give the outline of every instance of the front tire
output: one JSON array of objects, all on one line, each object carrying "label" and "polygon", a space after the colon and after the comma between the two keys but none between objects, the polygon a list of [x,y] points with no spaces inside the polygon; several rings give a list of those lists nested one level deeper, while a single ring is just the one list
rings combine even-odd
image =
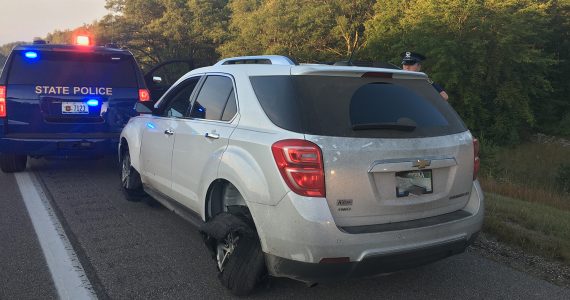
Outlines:
[{"label": "front tire", "polygon": [[217,215],[210,221],[203,225],[200,230],[204,237],[206,244],[212,253],[218,269],[218,277],[222,285],[231,291],[234,295],[241,296],[250,294],[261,280],[266,272],[265,261],[259,240],[252,225],[249,224],[241,218],[235,215],[228,213],[222,213]]},{"label": "front tire", "polygon": [[121,163],[121,178],[122,190],[125,196],[128,201],[137,202],[141,201],[146,195],[143,189],[141,180],[140,175],[136,169],[131,165],[131,161],[130,156],[128,149],[126,149],[122,156]]},{"label": "front tire", "polygon": [[0,154],[0,169],[5,173],[11,173],[24,171],[26,169],[27,159],[27,155],[9,154]]}]

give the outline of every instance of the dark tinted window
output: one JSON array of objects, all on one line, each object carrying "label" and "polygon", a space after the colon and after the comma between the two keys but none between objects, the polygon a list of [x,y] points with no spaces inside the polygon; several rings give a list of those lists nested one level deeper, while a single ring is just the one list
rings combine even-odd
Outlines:
[{"label": "dark tinted window", "polygon": [[361,87],[354,93],[350,102],[350,117],[352,125],[379,124],[397,124],[404,120],[408,120],[407,124],[415,124],[415,126],[428,127],[447,126],[448,123],[443,115],[428,100],[412,90],[403,86],[387,83],[369,83]]},{"label": "dark tinted window", "polygon": [[262,107],[268,116],[276,125],[288,130],[315,135],[354,137],[369,137],[402,138],[425,137],[458,133],[466,130],[465,126],[450,105],[445,101],[440,96],[426,80],[420,79],[363,78],[332,76],[258,76],[249,78]]},{"label": "dark tinted window", "polygon": [[165,96],[166,103],[166,107],[164,111],[163,116],[170,117],[175,117],[179,118],[184,117],[187,113],[190,106],[190,97],[196,85],[200,78],[192,78],[182,83],[175,89]]},{"label": "dark tinted window", "polygon": [[221,76],[208,76],[205,81],[192,107],[191,117],[196,118],[201,118],[211,120],[221,120],[223,112],[229,97],[232,95],[233,87],[232,81],[229,77]]},{"label": "dark tinted window", "polygon": [[235,97],[235,93],[232,89],[232,91],[229,97],[221,119],[223,121],[230,121],[237,112],[237,106]]},{"label": "dark tinted window", "polygon": [[16,51],[10,69],[8,80],[9,84],[41,85],[60,86],[90,86],[113,87],[138,87],[136,72],[137,67],[132,56],[121,54],[104,54],[71,52],[35,51],[38,55],[36,59],[31,59],[24,57],[24,51]]}]

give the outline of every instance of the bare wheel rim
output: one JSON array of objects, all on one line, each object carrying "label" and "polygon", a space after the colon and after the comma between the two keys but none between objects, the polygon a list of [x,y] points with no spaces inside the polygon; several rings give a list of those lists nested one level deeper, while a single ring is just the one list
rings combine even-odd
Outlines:
[{"label": "bare wheel rim", "polygon": [[223,241],[219,241],[217,245],[217,251],[216,258],[218,266],[219,271],[222,272],[229,258],[235,250],[239,237],[234,233],[229,233]]},{"label": "bare wheel rim", "polygon": [[125,155],[124,159],[123,157],[122,166],[121,176],[123,184],[123,185],[125,188],[129,188],[128,184],[129,182],[128,178],[129,178],[131,171],[130,157],[129,155]]}]

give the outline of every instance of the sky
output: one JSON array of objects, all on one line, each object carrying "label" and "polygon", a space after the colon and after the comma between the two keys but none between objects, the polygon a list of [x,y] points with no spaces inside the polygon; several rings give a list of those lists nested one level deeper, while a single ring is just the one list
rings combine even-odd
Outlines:
[{"label": "sky", "polygon": [[105,0],[2,0],[0,6],[0,45],[17,41],[24,41],[31,42],[34,37],[44,37],[50,32],[56,30],[73,29],[87,23],[91,23],[108,13],[105,7]]}]

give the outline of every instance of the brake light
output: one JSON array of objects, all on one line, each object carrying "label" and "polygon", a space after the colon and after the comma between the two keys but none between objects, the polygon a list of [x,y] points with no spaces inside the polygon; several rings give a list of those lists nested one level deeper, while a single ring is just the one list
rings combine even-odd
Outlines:
[{"label": "brake light", "polygon": [[304,140],[289,139],[276,142],[272,146],[272,152],[277,165],[282,177],[290,189],[299,195],[311,197],[325,197],[325,192],[324,169],[321,150],[317,145],[311,142]]},{"label": "brake light", "polygon": [[142,102],[146,102],[150,101],[150,95],[148,89],[139,89],[139,101]]},{"label": "brake light", "polygon": [[75,44],[78,45],[85,46],[89,46],[91,41],[90,40],[89,36],[79,35],[75,37]]},{"label": "brake light", "polygon": [[393,78],[393,74],[392,73],[380,72],[366,72],[360,77],[365,78]]},{"label": "brake light", "polygon": [[477,179],[478,174],[480,167],[480,160],[479,155],[480,147],[478,139],[474,138],[473,140],[474,154],[474,165],[473,176],[473,180]]},{"label": "brake light", "polygon": [[0,117],[6,117],[6,86],[1,86],[0,84]]}]

